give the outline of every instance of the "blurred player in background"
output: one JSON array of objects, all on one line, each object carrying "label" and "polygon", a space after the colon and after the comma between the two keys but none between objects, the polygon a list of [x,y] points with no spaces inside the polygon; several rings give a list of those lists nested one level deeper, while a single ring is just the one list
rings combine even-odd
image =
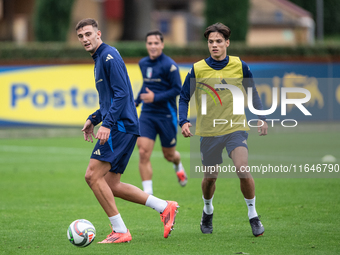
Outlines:
[{"label": "blurred player in background", "polygon": [[[231,32],[228,27],[220,23],[217,23],[208,27],[204,34],[208,41],[208,46],[211,56],[194,64],[188,74],[185,81],[180,95],[179,106],[179,111],[180,125],[182,128],[182,133],[184,137],[189,137],[193,135],[190,131],[191,124],[187,118],[188,108],[188,104],[193,93],[195,92],[195,96],[197,111],[196,130],[196,134],[201,136],[200,145],[203,166],[217,166],[223,162],[222,156],[222,152],[225,147],[236,168],[237,175],[240,179],[241,190],[248,208],[248,215],[253,234],[258,237],[264,233],[264,228],[258,217],[255,207],[255,186],[253,178],[249,172],[242,172],[243,167],[248,166],[248,153],[247,140],[249,127],[248,127],[245,115],[233,115],[233,100],[232,95],[229,89],[216,89],[215,91],[221,99],[221,105],[215,106],[214,101],[203,92],[215,87],[216,82],[227,84],[234,83],[239,89],[252,87],[253,91],[252,95],[254,107],[259,110],[262,110],[262,104],[257,92],[250,70],[247,64],[238,57],[227,56],[227,48],[230,43],[229,37]],[[212,221],[213,217],[213,206],[212,202],[215,190],[218,172],[213,174],[205,173],[202,182],[202,189],[204,205],[201,222],[201,229],[202,233],[212,233],[213,229]],[[258,131],[261,136],[267,134],[267,125],[265,116],[258,116],[260,120],[258,122]],[[217,125],[214,129],[212,123],[213,119],[227,119],[235,125]],[[204,115],[202,114],[200,105],[204,97],[206,98],[208,112]],[[191,85],[189,83],[196,79]],[[243,125],[239,123],[246,123]]]},{"label": "blurred player in background", "polygon": [[[136,143],[137,138],[140,132],[138,119],[133,97],[132,89],[125,65],[118,51],[114,48],[102,42],[101,37],[101,32],[96,21],[92,19],[84,19],[79,22],[76,27],[77,36],[80,42],[86,51],[90,53],[95,63],[94,73],[96,86],[99,96],[100,109],[90,115],[86,121],[82,130],[86,141],[93,141],[93,136],[98,140],[93,150],[89,164],[86,171],[85,178],[100,204],[106,213],[112,225],[112,233],[107,236],[101,243],[116,243],[129,242],[132,238],[130,232],[126,227],[116,206],[115,197],[119,197],[132,202],[148,206],[159,212],[164,226],[164,238],[168,237],[173,227],[178,205],[177,202],[162,200],[146,193],[132,185],[120,182],[121,175],[124,172]],[[101,126],[98,130],[96,135],[94,135],[94,126],[100,123],[102,122]]]},{"label": "blurred player in background", "polygon": [[177,131],[177,111],[176,98],[179,94],[181,89],[181,81],[178,66],[173,60],[162,52],[164,46],[162,33],[158,31],[152,31],[146,34],[146,47],[148,52],[148,56],[140,60],[139,64],[143,78],[143,85],[135,102],[136,106],[143,102],[141,114],[139,119],[141,135],[137,141],[140,156],[139,167],[143,188],[146,193],[153,194],[152,175],[153,174],[150,159],[154,146],[157,134],[159,134],[163,153],[166,160],[172,162],[180,185],[185,186],[187,182],[187,177],[180,158],[180,153],[176,151]]}]

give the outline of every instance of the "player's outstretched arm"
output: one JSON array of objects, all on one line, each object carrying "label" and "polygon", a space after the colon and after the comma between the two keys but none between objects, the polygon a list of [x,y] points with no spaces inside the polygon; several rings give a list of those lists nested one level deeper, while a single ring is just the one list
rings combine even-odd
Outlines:
[{"label": "player's outstretched arm", "polygon": [[189,137],[193,136],[193,135],[190,130],[190,127],[193,125],[189,122],[186,122],[186,123],[182,125],[182,133],[184,137]]},{"label": "player's outstretched arm", "polygon": [[[268,129],[268,125],[266,121],[263,121],[259,120],[257,124],[258,128],[258,132],[260,136],[262,136],[267,135]],[[263,122],[263,126],[262,124]]]},{"label": "player's outstretched arm", "polygon": [[84,140],[92,143],[93,141],[92,135],[94,137],[95,137],[94,130],[94,126],[91,121],[92,120],[87,119],[82,130],[82,131],[84,135]]}]

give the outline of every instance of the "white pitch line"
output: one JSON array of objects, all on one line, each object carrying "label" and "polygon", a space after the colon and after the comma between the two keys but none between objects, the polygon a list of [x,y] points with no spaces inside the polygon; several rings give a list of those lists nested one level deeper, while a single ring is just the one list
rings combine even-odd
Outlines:
[{"label": "white pitch line", "polygon": [[[160,158],[164,157],[162,151],[153,151],[151,155],[151,159],[154,158]],[[189,152],[180,152],[181,158],[189,158],[190,160],[191,153]],[[139,157],[138,151],[139,150],[135,151],[132,155],[132,157]]]},{"label": "white pitch line", "polygon": [[11,152],[22,153],[35,154],[39,153],[44,154],[53,154],[80,155],[84,155],[84,154],[89,152],[89,150],[88,149],[80,148],[60,147],[51,147],[31,146],[26,146],[6,145],[0,145],[0,151],[3,152]]},{"label": "white pitch line", "polygon": [[[12,152],[19,153],[38,154],[36,153],[43,154],[56,154],[77,155],[87,155],[91,153],[92,149],[84,148],[61,147],[51,147],[33,146],[29,146],[7,145],[0,145],[0,152]],[[163,157],[163,155],[162,151],[153,151],[151,157]],[[190,158],[190,152],[183,152],[181,153],[180,153],[182,158]],[[138,156],[139,158],[138,152],[137,150],[134,156]]]},{"label": "white pitch line", "polygon": [[[8,145],[0,145],[0,152],[26,153],[29,154],[50,154],[73,155],[83,155],[87,156],[91,153],[92,149],[87,148],[57,147],[28,146]],[[279,162],[300,162],[311,163],[321,161],[321,157],[310,155],[312,156],[286,155],[285,156],[281,155],[255,154],[249,153],[249,160],[274,161]],[[180,152],[181,158],[185,159],[196,158],[200,157],[199,151],[192,152]],[[162,151],[153,151],[151,157],[151,158],[160,158],[164,157]],[[132,156],[134,158],[139,158],[138,150],[135,150]],[[225,152],[222,153],[224,159],[230,159]]]}]

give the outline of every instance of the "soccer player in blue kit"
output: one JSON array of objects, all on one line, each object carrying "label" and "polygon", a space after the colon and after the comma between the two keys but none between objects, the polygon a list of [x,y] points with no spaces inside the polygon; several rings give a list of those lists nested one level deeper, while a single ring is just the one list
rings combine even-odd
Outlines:
[{"label": "soccer player in blue kit", "polygon": [[176,151],[177,131],[177,111],[176,98],[179,94],[181,89],[181,81],[178,66],[173,60],[162,52],[164,45],[162,33],[156,30],[146,34],[146,47],[148,52],[148,56],[140,60],[139,64],[143,79],[143,85],[135,101],[136,106],[143,102],[141,114],[139,119],[141,134],[137,141],[140,156],[139,167],[143,188],[148,194],[153,194],[152,175],[153,174],[150,159],[157,134],[159,134],[164,157],[170,162],[172,162],[180,185],[185,186],[187,182],[187,176],[180,159],[180,153]]},{"label": "soccer player in blue kit", "polygon": [[[193,135],[190,131],[191,124],[187,118],[189,101],[194,92],[197,112],[196,129],[196,135],[201,136],[200,144],[200,148],[202,163],[203,167],[211,166],[215,167],[223,162],[222,156],[222,152],[225,147],[236,168],[236,172],[240,180],[241,191],[243,195],[248,208],[248,216],[254,237],[264,234],[264,228],[258,217],[255,207],[255,183],[250,172],[243,171],[248,164],[248,151],[247,140],[249,127],[248,127],[245,115],[233,115],[233,97],[230,89],[220,89],[212,90],[216,83],[231,84],[241,90],[252,86],[253,92],[252,96],[254,107],[259,110],[262,110],[262,104],[258,94],[248,65],[237,57],[227,55],[227,48],[230,43],[229,39],[231,32],[228,27],[220,23],[216,23],[207,28],[204,35],[208,42],[208,46],[211,56],[198,62],[194,63],[186,78],[180,95],[179,106],[179,111],[180,125],[182,128],[182,133],[184,137],[189,137]],[[216,183],[218,172],[209,173],[205,171],[202,183],[202,189],[204,205],[200,227],[203,234],[207,234],[212,233],[213,229],[212,221],[214,208],[212,202],[216,187]],[[259,120],[257,124],[259,135],[266,135],[268,127],[265,116],[258,116]],[[221,104],[215,107],[215,102],[207,96],[207,91],[209,94],[209,87],[221,100]],[[219,125],[213,126],[212,123],[216,119],[226,119],[230,121],[228,125]],[[206,106],[207,112],[201,112],[203,100],[206,100]]]},{"label": "soccer player in blue kit", "polygon": [[[116,243],[129,242],[132,238],[130,232],[125,225],[115,203],[115,197],[150,207],[160,213],[161,219],[164,225],[164,237],[167,238],[173,228],[178,207],[178,203],[174,201],[166,201],[155,197],[146,193],[134,186],[120,181],[121,176],[124,172],[136,143],[137,138],[140,133],[139,128],[139,124],[131,86],[125,65],[118,51],[114,48],[102,42],[101,37],[101,32],[96,21],[92,19],[82,19],[76,26],[76,30],[78,39],[86,51],[90,53],[95,63],[94,73],[96,86],[99,96],[99,102],[100,108],[94,113],[90,115],[86,121],[82,130],[84,134],[84,140],[93,142],[93,136],[98,140],[93,150],[85,176],[86,181],[109,218],[112,226],[112,232],[101,243]],[[96,135],[94,133],[94,127],[101,122],[103,122]]]}]

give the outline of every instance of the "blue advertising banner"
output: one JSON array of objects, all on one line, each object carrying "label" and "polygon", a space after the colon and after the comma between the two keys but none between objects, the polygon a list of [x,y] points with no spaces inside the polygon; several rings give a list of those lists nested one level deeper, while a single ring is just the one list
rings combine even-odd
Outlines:
[{"label": "blue advertising banner", "polygon": [[[286,62],[284,63],[248,63],[255,79],[255,83],[263,104],[263,109],[269,109],[272,105],[272,88],[277,88],[277,94],[278,106],[275,112],[270,115],[270,119],[282,119],[282,106],[280,103],[282,95],[282,88],[302,88],[307,89],[310,93],[310,99],[302,105],[312,114],[307,116],[297,107],[291,104],[286,106],[287,110],[286,115],[287,119],[321,121],[325,121],[340,120],[340,64],[334,63],[292,63]],[[300,93],[287,93],[287,98],[296,99],[305,97],[305,95]],[[250,119],[251,113],[247,109],[247,115]]]}]

